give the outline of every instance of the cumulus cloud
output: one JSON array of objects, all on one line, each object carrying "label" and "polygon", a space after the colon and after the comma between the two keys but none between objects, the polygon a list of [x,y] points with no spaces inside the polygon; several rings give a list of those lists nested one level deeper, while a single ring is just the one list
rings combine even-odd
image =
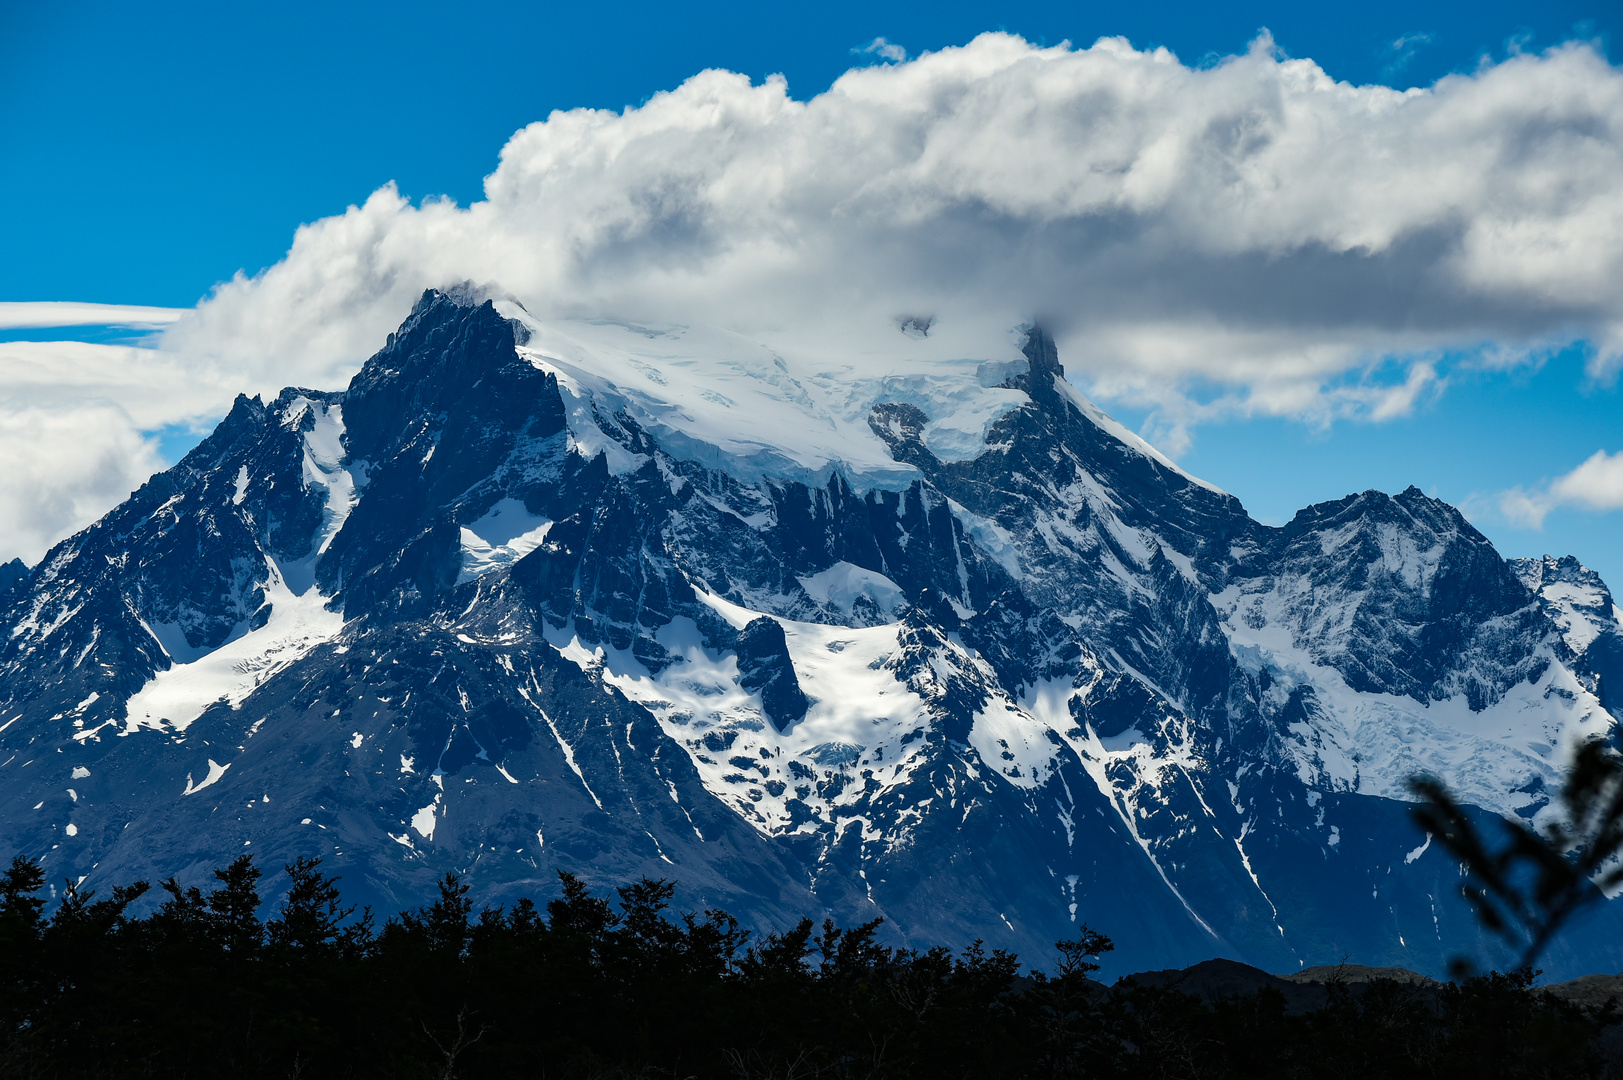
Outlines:
[{"label": "cumulus cloud", "polygon": [[923,313],[1009,325],[1036,315],[1055,329],[1068,368],[1096,395],[1149,408],[1174,451],[1200,419],[1263,413],[1327,420],[1400,413],[1437,383],[1437,357],[1487,347],[1517,355],[1582,338],[1595,343],[1593,373],[1604,377],[1623,357],[1623,74],[1588,44],[1570,44],[1407,91],[1334,82],[1311,61],[1281,58],[1267,39],[1213,67],[1190,68],[1164,49],[1139,52],[1120,39],[1044,49],[1007,34],[985,34],[966,46],[851,71],[810,102],[793,100],[784,81],[709,70],[636,109],[557,112],[511,137],[477,204],[411,204],[388,186],[345,214],[301,227],[285,260],[257,277],[232,280],[166,334],[166,346],[268,376],[289,359],[340,376],[376,347],[422,288],[462,279],[492,283],[539,314],[707,321],[768,338],[894,327],[897,315]]},{"label": "cumulus cloud", "polygon": [[[33,342],[0,342],[0,554],[0,561],[19,556],[33,564],[53,542],[94,521],[163,466],[153,432],[219,415],[234,397],[237,372],[221,366],[196,363],[178,355],[145,348],[66,341]],[[95,317],[93,325],[111,324]]]},{"label": "cumulus cloud", "polygon": [[795,100],[785,82],[709,70],[633,109],[560,111],[513,134],[473,206],[433,199],[414,206],[389,185],[345,213],[300,227],[284,260],[258,275],[230,280],[163,334],[162,348],[183,371],[222,374],[232,388],[271,393],[288,383],[337,388],[397,325],[423,288],[468,280],[519,300],[535,315],[713,323],[806,353],[860,355],[863,335],[894,334],[902,316],[1003,329],[1036,316],[1056,334],[1067,369],[1095,397],[1148,411],[1148,432],[1176,455],[1200,423],[1265,414],[1323,423],[1401,415],[1447,384],[1447,358],[1476,353],[1502,366],[1580,339],[1593,345],[1592,376],[1608,378],[1623,362],[1623,72],[1584,42],[1517,56],[1410,91],[1335,82],[1310,60],[1282,58],[1265,35],[1246,54],[1192,68],[1164,49],[1136,50],[1120,39],[1043,48],[1006,34],[985,34],[967,45],[908,59],[889,42],[873,42],[871,55],[892,61],[854,69],[811,100]]},{"label": "cumulus cloud", "polygon": [[1508,490],[1499,497],[1500,512],[1513,523],[1540,530],[1548,514],[1560,506],[1602,511],[1623,509],[1623,451],[1611,455],[1601,449],[1573,470],[1542,487],[1530,491],[1519,488]]},{"label": "cumulus cloud", "polygon": [[0,555],[35,562],[51,543],[100,516],[148,478],[161,464],[155,446],[134,429],[127,413],[113,405],[89,404],[60,409],[0,407],[0,501]]}]

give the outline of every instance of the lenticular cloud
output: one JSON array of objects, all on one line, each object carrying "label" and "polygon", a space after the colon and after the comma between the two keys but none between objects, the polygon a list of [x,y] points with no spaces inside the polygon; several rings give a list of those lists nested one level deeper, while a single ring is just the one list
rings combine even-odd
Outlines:
[{"label": "lenticular cloud", "polygon": [[1080,51],[989,33],[963,47],[850,72],[810,102],[794,100],[786,83],[709,70],[636,109],[556,112],[510,138],[478,204],[411,203],[389,186],[345,214],[300,228],[287,258],[259,276],[230,281],[166,335],[166,347],[219,361],[271,383],[287,382],[291,362],[308,381],[337,385],[400,319],[422,288],[469,279],[517,299],[535,314],[699,321],[837,351],[907,315],[1010,325],[1037,316],[1057,332],[1069,368],[1098,395],[1155,406],[1170,450],[1202,416],[1257,412],[1313,418],[1401,413],[1434,382],[1438,354],[1491,346],[1499,355],[1580,339],[1594,343],[1597,375],[1623,359],[1623,74],[1587,43],[1516,57],[1412,91],[1337,83],[1309,60],[1282,59],[1264,37],[1246,54],[1203,69],[1109,38]]}]

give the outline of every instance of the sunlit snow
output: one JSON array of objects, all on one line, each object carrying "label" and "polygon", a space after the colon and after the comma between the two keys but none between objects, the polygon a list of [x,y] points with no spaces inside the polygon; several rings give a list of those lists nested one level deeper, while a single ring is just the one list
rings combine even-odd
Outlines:
[{"label": "sunlit snow", "polygon": [[462,562],[458,583],[466,582],[487,572],[509,566],[541,544],[552,524],[551,520],[530,513],[519,499],[505,498],[497,502],[481,519],[460,528]]},{"label": "sunlit snow", "polygon": [[841,560],[822,572],[797,579],[810,597],[820,604],[831,606],[849,618],[861,600],[875,609],[892,620],[906,605],[905,597],[899,586],[883,575]]},{"label": "sunlit snow", "polygon": [[208,771],[206,777],[199,783],[194,782],[191,773],[187,774],[187,783],[182,795],[190,795],[212,786],[220,780],[230,768],[229,764],[222,765],[211,758],[207,760]]},{"label": "sunlit snow", "polygon": [[125,733],[147,727],[184,731],[210,705],[223,701],[236,708],[259,684],[307,654],[315,646],[336,636],[343,626],[343,614],[327,610],[327,598],[314,586],[314,563],[335,536],[356,502],[356,484],[349,469],[343,467],[342,420],[339,405],[325,406],[297,396],[282,423],[295,427],[308,409],[314,411],[312,430],[305,434],[304,475],[306,485],[325,489],[324,518],[310,557],[284,566],[267,554],[263,591],[270,615],[264,625],[233,637],[214,651],[185,648],[174,642],[179,628],[151,628],[174,662],[169,669],[158,673],[126,703]]},{"label": "sunlit snow", "polygon": [[[1609,732],[1614,720],[1545,645],[1541,649],[1548,666],[1535,682],[1519,682],[1486,709],[1472,711],[1464,694],[1423,703],[1407,696],[1354,690],[1336,668],[1320,660],[1292,631],[1291,590],[1297,583],[1285,582],[1263,593],[1245,593],[1236,585],[1213,597],[1239,665],[1254,671],[1267,668],[1273,681],[1270,694],[1281,700],[1298,686],[1311,686],[1317,707],[1312,720],[1290,724],[1286,746],[1304,784],[1398,799],[1409,798],[1408,780],[1421,772],[1446,777],[1456,795],[1469,802],[1508,815],[1532,801],[1525,793],[1535,777],[1546,791],[1559,789],[1570,752],[1583,739]],[[1321,614],[1317,633],[1346,633],[1356,605],[1356,597]],[[1431,553],[1415,552],[1407,559],[1398,556],[1392,568],[1399,574],[1421,574]]]},{"label": "sunlit snow", "polygon": [[[918,476],[913,467],[897,462],[868,424],[875,404],[915,405],[926,417],[923,442],[942,461],[968,460],[985,451],[987,430],[1000,418],[1028,400],[1026,394],[996,385],[1029,366],[1022,352],[1026,327],[990,331],[972,319],[961,325],[946,318],[931,322],[928,334],[852,332],[848,341],[813,345],[787,337],[754,339],[704,325],[644,325],[607,321],[538,321],[515,302],[499,301],[497,311],[520,324],[528,336],[519,353],[558,377],[570,412],[569,429],[578,449],[589,457],[603,452],[615,473],[636,469],[642,459],[602,433],[593,415],[627,414],[674,457],[721,468],[747,483],[767,476],[820,483],[837,470],[859,489],[905,487]],[[1143,454],[1176,471],[1173,463],[1098,410],[1068,383],[1062,389],[1089,416]]]},{"label": "sunlit snow", "polygon": [[[898,648],[895,624],[856,628],[781,620],[797,678],[812,705],[804,718],[782,734],[766,719],[758,696],[739,687],[736,657],[708,653],[692,621],[681,617],[663,628],[657,640],[679,660],[654,677],[631,654],[584,646],[571,635],[553,639],[561,654],[588,670],[600,670],[604,679],[650,710],[666,732],[690,753],[707,789],[737,809],[763,832],[786,829],[792,817],[784,804],[803,788],[802,800],[814,805],[825,802],[810,790],[812,775],[827,777],[846,767],[884,764],[873,771],[883,789],[903,781],[922,744],[903,740],[928,723],[923,701],[882,665]],[[703,592],[700,598],[740,629],[760,615]],[[787,767],[790,761],[809,763],[802,776]]]}]

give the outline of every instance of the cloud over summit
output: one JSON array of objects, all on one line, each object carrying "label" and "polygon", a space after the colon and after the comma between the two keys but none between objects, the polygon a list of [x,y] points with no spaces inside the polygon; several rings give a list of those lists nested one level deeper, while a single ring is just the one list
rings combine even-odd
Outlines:
[{"label": "cloud over summit", "polygon": [[[1623,353],[1623,72],[1583,42],[1512,58],[1411,91],[1337,83],[1311,61],[1282,58],[1264,35],[1246,54],[1194,68],[1164,50],[1136,50],[1120,39],[1043,48],[1006,34],[986,34],[961,47],[854,69],[812,100],[796,100],[785,82],[710,69],[633,109],[560,111],[512,135],[477,204],[412,203],[389,185],[346,213],[300,227],[284,260],[255,277],[230,280],[162,335],[162,352],[176,376],[173,415],[124,429],[118,438],[224,408],[233,389],[273,393],[285,384],[341,387],[427,287],[472,280],[518,299],[535,315],[703,322],[833,355],[858,356],[865,334],[895,334],[901,316],[1003,329],[1036,316],[1056,332],[1067,369],[1095,397],[1151,410],[1150,437],[1176,455],[1201,421],[1262,413],[1317,421],[1402,415],[1446,382],[1445,358],[1480,351],[1501,364],[1579,339],[1593,344],[1592,375],[1610,377]],[[14,397],[5,424],[36,442],[71,428],[24,411],[56,392],[32,384]],[[30,536],[90,520],[64,502]],[[111,476],[86,444],[83,475]]]},{"label": "cloud over summit", "polygon": [[1158,406],[1171,437],[1202,416],[1259,411],[1318,418],[1406,409],[1439,351],[1592,340],[1598,375],[1623,358],[1623,73],[1585,43],[1513,58],[1412,91],[1337,83],[1309,60],[1281,59],[1265,36],[1247,53],[1201,69],[1113,38],[1079,50],[989,33],[960,48],[851,71],[811,101],[795,101],[784,81],[709,70],[633,109],[560,111],[512,136],[479,204],[410,203],[388,187],[346,214],[301,228],[287,259],[258,277],[229,282],[167,336],[167,346],[271,372],[293,357],[335,380],[373,349],[423,287],[459,280],[496,283],[538,313],[709,321],[754,334],[816,334],[891,323],[899,312],[1013,323],[1036,314],[1058,330],[1069,368],[1104,396]]}]

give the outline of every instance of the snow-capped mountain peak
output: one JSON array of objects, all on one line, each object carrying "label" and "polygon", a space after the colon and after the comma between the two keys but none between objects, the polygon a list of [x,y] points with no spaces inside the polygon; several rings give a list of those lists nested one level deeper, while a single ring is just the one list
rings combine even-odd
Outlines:
[{"label": "snow-capped mountain peak", "polygon": [[1274,967],[1341,959],[1437,968],[1476,933],[1448,862],[1408,825],[1405,779],[1435,771],[1481,807],[1537,817],[1575,740],[1614,730],[1607,694],[1623,652],[1609,592],[1574,561],[1507,564],[1455,510],[1414,490],[1348,496],[1269,529],[1108,418],[1066,381],[1053,341],[1033,326],[981,341],[944,319],[911,318],[812,344],[745,337],[709,327],[534,319],[515,301],[431,290],[342,392],[290,390],[270,404],[243,398],[203,445],[0,591],[7,631],[0,653],[0,836],[87,882],[167,874],[250,850],[269,860],[318,853],[392,909],[454,867],[488,900],[547,893],[559,868],[605,881],[671,876],[692,905],[726,907],[763,929],[821,908],[846,919],[883,914],[896,939],[922,945],[974,940],[1040,954],[1082,919],[1115,937],[1125,966],[1171,966],[1219,953]]}]

